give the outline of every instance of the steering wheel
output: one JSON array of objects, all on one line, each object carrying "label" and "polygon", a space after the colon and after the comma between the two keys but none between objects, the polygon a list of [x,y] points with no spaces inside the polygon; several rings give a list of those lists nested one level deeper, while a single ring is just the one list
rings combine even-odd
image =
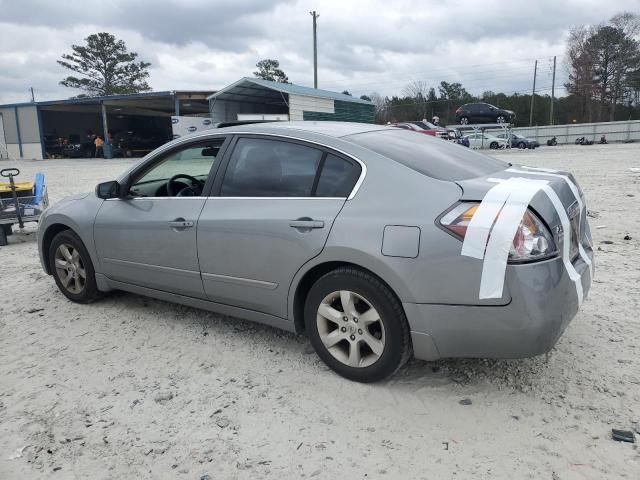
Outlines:
[{"label": "steering wheel", "polygon": [[[201,194],[204,186],[204,182],[192,176],[185,174],[178,174],[171,177],[166,184],[168,196],[172,197],[191,196],[197,196]],[[179,178],[183,178],[188,180],[191,182],[191,186],[185,186],[180,182],[175,182]],[[181,183],[181,188],[176,188],[175,183]]]}]

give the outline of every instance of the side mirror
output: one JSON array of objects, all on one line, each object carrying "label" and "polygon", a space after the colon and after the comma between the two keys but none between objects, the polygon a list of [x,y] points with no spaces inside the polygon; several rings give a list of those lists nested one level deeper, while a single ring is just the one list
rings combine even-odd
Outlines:
[{"label": "side mirror", "polygon": [[120,184],[116,181],[110,181],[97,184],[95,193],[97,197],[103,199],[118,198],[120,194]]}]

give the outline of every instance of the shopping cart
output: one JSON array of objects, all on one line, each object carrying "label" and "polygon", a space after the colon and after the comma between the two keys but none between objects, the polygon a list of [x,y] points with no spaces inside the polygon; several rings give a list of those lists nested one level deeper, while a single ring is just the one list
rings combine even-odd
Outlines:
[{"label": "shopping cart", "polygon": [[15,182],[14,178],[21,174],[17,168],[7,168],[0,170],[0,176],[10,179],[8,183],[0,183],[0,246],[8,245],[7,236],[12,235],[12,225],[17,224],[23,229],[25,223],[38,221],[42,212],[49,206],[48,197],[43,173],[37,173],[34,182]]}]

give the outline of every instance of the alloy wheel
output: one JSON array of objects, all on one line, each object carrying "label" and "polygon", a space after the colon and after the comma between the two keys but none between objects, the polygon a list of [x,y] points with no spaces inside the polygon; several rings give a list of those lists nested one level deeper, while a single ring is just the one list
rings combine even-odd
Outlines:
[{"label": "alloy wheel", "polygon": [[86,283],[86,271],[82,259],[78,250],[71,245],[66,243],[61,243],[56,250],[54,258],[56,271],[62,285],[68,292],[76,295],[81,293],[85,287]]},{"label": "alloy wheel", "polygon": [[379,360],[385,348],[385,331],[383,322],[377,311],[367,299],[357,293],[346,290],[332,292],[326,296],[319,305],[316,318],[317,327],[320,338],[327,351],[340,362],[351,367],[361,368],[371,366]]}]

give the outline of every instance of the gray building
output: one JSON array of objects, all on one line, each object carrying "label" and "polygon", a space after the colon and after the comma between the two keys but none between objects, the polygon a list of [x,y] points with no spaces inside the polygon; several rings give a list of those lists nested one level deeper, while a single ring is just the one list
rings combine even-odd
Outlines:
[{"label": "gray building", "polygon": [[112,153],[116,156],[142,156],[172,138],[172,116],[210,116],[212,123],[259,119],[272,120],[325,120],[373,123],[375,118],[375,106],[370,102],[341,93],[246,77],[218,91],[170,91],[96,97],[75,98],[62,100],[0,105],[0,157],[39,159],[61,156],[89,157],[93,150],[93,139],[97,135],[112,142],[110,148],[105,148],[105,154]]},{"label": "gray building", "polygon": [[123,145],[125,156],[139,156],[164,143],[172,138],[171,115],[208,115],[209,108],[207,98],[214,91],[167,91],[97,97],[85,97],[60,100],[0,105],[0,159],[9,156],[13,158],[40,159],[58,155],[63,156],[62,151],[69,144],[82,146],[74,155],[87,156],[92,145],[92,135],[98,135],[103,139],[107,138]]},{"label": "gray building", "polygon": [[245,77],[209,96],[211,116],[214,123],[251,119],[294,120],[343,121],[369,123],[373,123],[375,119],[375,107],[371,102],[340,93],[292,84]]}]

